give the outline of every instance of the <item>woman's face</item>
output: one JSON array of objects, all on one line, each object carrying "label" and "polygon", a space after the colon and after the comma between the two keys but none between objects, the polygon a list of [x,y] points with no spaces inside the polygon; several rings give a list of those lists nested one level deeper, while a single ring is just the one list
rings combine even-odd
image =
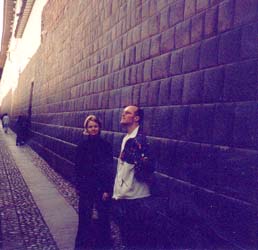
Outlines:
[{"label": "woman's face", "polygon": [[87,125],[86,130],[87,134],[91,135],[92,136],[98,135],[100,132],[100,128],[98,124],[99,123],[97,123],[93,121],[89,121]]}]

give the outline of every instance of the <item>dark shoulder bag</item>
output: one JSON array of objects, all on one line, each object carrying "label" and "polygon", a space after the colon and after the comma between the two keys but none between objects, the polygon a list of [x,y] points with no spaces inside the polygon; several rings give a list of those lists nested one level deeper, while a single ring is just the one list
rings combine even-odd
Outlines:
[{"label": "dark shoulder bag", "polygon": [[126,143],[124,150],[123,150],[121,159],[124,161],[128,162],[130,164],[134,164],[135,176],[136,179],[140,182],[147,182],[147,183],[151,182],[151,181],[153,177],[154,167],[154,163],[149,151],[149,146],[148,144],[145,136],[141,134],[139,134],[134,138],[130,138]]}]

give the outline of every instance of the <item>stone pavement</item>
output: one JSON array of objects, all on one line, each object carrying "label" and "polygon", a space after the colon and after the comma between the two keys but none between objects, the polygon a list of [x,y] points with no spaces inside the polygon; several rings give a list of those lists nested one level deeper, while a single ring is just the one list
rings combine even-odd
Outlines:
[{"label": "stone pavement", "polygon": [[78,220],[77,215],[77,207],[78,199],[74,188],[67,182],[50,168],[44,160],[43,160],[28,146],[17,147],[15,144],[15,134],[10,130],[7,135],[0,128],[0,196],[1,246],[3,250],[26,249],[53,249],[68,250],[73,249]]},{"label": "stone pavement", "polygon": [[[0,230],[0,249],[7,250],[57,250],[73,250],[78,221],[78,198],[75,188],[58,174],[35,152],[27,145],[17,147],[15,144],[16,136],[10,129],[6,135],[0,127]],[[114,246],[113,250],[119,250],[123,249],[117,226],[111,220],[111,229]]]}]

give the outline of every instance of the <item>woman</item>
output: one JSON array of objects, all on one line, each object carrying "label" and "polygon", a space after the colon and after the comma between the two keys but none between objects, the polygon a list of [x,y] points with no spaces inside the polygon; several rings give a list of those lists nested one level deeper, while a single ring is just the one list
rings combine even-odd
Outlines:
[{"label": "woman", "polygon": [[101,122],[94,115],[90,115],[85,119],[83,137],[78,145],[76,153],[76,171],[79,196],[79,222],[75,245],[75,249],[84,249],[91,245],[93,234],[91,227],[93,208],[97,209],[98,216],[97,231],[97,237],[95,241],[95,247],[102,249],[107,249],[111,246],[110,233],[110,224],[109,217],[110,199],[112,190],[112,186],[111,166],[113,161],[111,145],[106,141],[100,137]]},{"label": "woman", "polygon": [[16,146],[24,145],[25,142],[28,136],[28,133],[29,127],[27,118],[23,116],[18,116],[18,118],[15,124],[15,130],[17,135],[16,140]]}]

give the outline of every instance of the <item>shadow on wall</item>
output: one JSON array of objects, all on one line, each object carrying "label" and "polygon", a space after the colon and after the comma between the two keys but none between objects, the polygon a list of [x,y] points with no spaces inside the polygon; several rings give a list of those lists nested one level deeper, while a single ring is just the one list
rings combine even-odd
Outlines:
[{"label": "shadow on wall", "polygon": [[[179,144],[183,147],[179,150],[170,140],[164,149],[170,148],[169,152],[164,151],[164,166],[162,158],[156,167],[157,171],[155,175],[156,177],[152,187],[153,198],[146,205],[146,212],[151,220],[148,224],[151,228],[152,234],[149,238],[151,241],[151,245],[157,249],[232,249],[257,249],[257,240],[258,224],[257,219],[258,211],[256,207],[240,198],[233,198],[221,189],[219,190],[206,188],[205,183],[213,184],[204,174],[202,182],[203,186],[197,185],[200,181],[199,171],[203,169],[200,164],[206,165],[205,175],[208,169],[214,177],[217,172],[215,170],[210,163],[214,162],[214,158],[210,156],[205,158],[206,160],[202,162],[198,160],[197,154],[190,154],[192,148],[187,144]],[[75,144],[34,132],[32,132],[33,138],[29,143],[56,171],[62,174],[66,179],[75,184],[74,162],[75,148]],[[116,156],[119,151],[119,147],[123,134],[117,133],[104,132],[103,136],[115,145],[114,150]],[[158,172],[168,173],[176,168],[178,172],[173,173],[176,177],[172,177]],[[232,158],[227,155],[228,160],[224,165],[228,168],[230,162],[232,165]],[[116,166],[116,158],[114,161],[113,173],[115,176]],[[181,175],[179,169],[184,173],[188,173],[190,175]],[[225,153],[223,150],[223,160],[226,162]],[[194,176],[199,176],[196,185]],[[169,158],[173,158],[173,160],[166,162]],[[154,142],[153,148],[157,146]],[[238,159],[237,162],[244,163]],[[78,130],[79,135],[82,130]],[[178,178],[175,174],[180,174]],[[220,187],[225,188],[225,184]],[[191,176],[191,182],[188,181]],[[158,151],[162,150],[162,146]]]},{"label": "shadow on wall", "polygon": [[152,188],[153,192],[153,198],[146,206],[146,212],[151,213],[153,218],[152,227],[153,236],[150,237],[156,249],[233,249],[257,249],[258,244],[257,237],[258,222],[257,221],[258,209],[245,202],[227,197],[223,195],[193,185],[177,179],[156,173],[155,183]]}]

